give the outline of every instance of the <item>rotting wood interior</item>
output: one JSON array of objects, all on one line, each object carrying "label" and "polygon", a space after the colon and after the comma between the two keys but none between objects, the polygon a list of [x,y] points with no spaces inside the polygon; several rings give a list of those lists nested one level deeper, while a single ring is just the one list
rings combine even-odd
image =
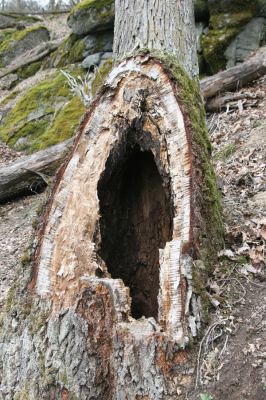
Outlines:
[{"label": "rotting wood interior", "polygon": [[171,241],[172,233],[172,221],[170,199],[164,188],[162,179],[158,171],[152,151],[141,151],[139,146],[135,145],[125,151],[119,160],[114,160],[115,155],[110,155],[107,161],[105,170],[98,184],[98,194],[100,205],[100,225],[101,239],[99,254],[106,264],[109,272],[113,278],[121,278],[130,289],[132,300],[131,312],[133,317],[137,319],[143,316],[158,318],[159,266],[159,249],[163,249],[167,241]]}]

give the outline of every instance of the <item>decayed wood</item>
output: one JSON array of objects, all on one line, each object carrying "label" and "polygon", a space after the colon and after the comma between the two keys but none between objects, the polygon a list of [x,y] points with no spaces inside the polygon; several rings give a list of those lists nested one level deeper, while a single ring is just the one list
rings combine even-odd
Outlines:
[{"label": "decayed wood", "polygon": [[223,92],[240,88],[257,79],[262,76],[266,73],[266,47],[262,47],[256,54],[246,61],[241,64],[236,66],[220,72],[215,75],[201,80],[200,84],[202,93],[206,101],[207,100]]},{"label": "decayed wood", "polygon": [[61,43],[61,41],[53,41],[43,44],[42,43],[39,47],[34,49],[34,55],[27,57],[23,56],[20,61],[15,64],[14,65],[4,69],[0,70],[0,79],[10,74],[15,72],[20,68],[24,67],[42,59],[49,54],[57,49]]},{"label": "decayed wood", "polygon": [[[171,81],[160,64],[142,57],[121,64],[111,72],[106,84],[108,89],[91,111],[75,149],[51,200],[51,207],[36,257],[37,269],[36,291],[40,296],[53,298],[55,312],[72,304],[77,291],[97,276],[97,271],[100,267],[103,278],[110,279],[109,271],[103,260],[99,263],[97,251],[101,244],[94,234],[100,223],[100,197],[107,190],[104,186],[99,192],[99,180],[107,173],[107,180],[113,169],[108,163],[122,163],[127,148],[134,148],[139,145],[142,153],[148,151],[153,155],[168,193],[176,193],[171,199],[173,215],[169,224],[173,223],[173,233],[166,249],[160,249],[161,270],[160,277],[162,291],[160,296],[159,313],[158,319],[164,328],[174,339],[183,343],[186,339],[186,329],[184,321],[184,293],[181,288],[186,286],[180,267],[183,249],[191,239],[191,190],[190,186],[191,168],[190,146],[185,126],[185,120],[172,88]],[[116,287],[112,288],[112,280],[109,285],[114,297],[123,297],[124,287],[120,296]],[[145,114],[140,106],[145,101]],[[116,188],[121,187],[121,182],[117,181]],[[121,157],[117,161],[111,157]],[[128,318],[128,313],[124,318],[125,323]],[[128,297],[128,310],[131,302]],[[79,278],[86,276],[86,281]],[[143,100],[143,92],[147,98]],[[110,205],[110,197],[106,198]],[[150,203],[145,209],[150,209]]]},{"label": "decayed wood", "polygon": [[32,155],[26,156],[14,162],[8,166],[0,168],[0,202],[4,202],[11,198],[15,197],[27,192],[34,192],[41,186],[46,186],[48,182],[48,178],[46,178],[46,173],[48,176],[54,173],[65,157],[67,151],[73,143],[73,139],[71,139],[42,151],[40,151]]},{"label": "decayed wood", "polygon": [[190,77],[194,77],[198,76],[198,68],[195,33],[195,27],[193,11],[193,0],[180,1],[166,0],[161,1],[155,0],[132,0],[128,1],[120,0],[116,0],[115,7],[116,12],[115,21],[114,48],[115,57],[119,60],[139,49],[143,49],[158,50],[176,56]]}]

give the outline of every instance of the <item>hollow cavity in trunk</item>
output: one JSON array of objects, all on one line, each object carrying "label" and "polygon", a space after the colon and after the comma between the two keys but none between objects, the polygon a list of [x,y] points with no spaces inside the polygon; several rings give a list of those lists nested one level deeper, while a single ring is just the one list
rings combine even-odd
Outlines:
[{"label": "hollow cavity in trunk", "polygon": [[106,166],[106,170],[98,186],[98,192],[101,217],[100,221],[101,241],[99,253],[106,263],[109,272],[113,278],[121,278],[130,289],[132,300],[132,306],[131,310],[133,318],[148,317],[158,318],[159,267],[159,249],[163,249],[167,241],[171,241],[172,231],[172,223],[170,202],[163,186],[163,182],[156,165],[152,152],[148,151],[142,151],[136,146],[126,153],[122,161],[116,162],[112,169],[110,159]]}]

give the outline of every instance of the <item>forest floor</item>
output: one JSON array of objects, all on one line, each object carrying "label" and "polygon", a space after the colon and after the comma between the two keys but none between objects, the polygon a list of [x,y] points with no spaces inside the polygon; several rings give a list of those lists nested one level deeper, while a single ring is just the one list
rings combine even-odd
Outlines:
[{"label": "forest floor", "polygon": [[208,115],[208,125],[213,147],[213,159],[221,192],[225,224],[225,248],[219,255],[219,262],[209,280],[208,289],[212,308],[210,323],[201,342],[192,352],[191,357],[194,369],[194,373],[191,386],[186,395],[188,400],[245,400],[266,400],[266,286],[265,263],[266,219],[266,94],[266,76],[250,87],[239,91],[251,95],[254,99],[227,104],[227,109],[219,113]]},{"label": "forest floor", "polygon": [[[212,306],[209,326],[206,330],[201,342],[192,349],[190,357],[191,368],[190,383],[181,388],[181,397],[191,400],[240,400],[244,399],[259,400],[266,400],[266,285],[265,262],[266,220],[266,181],[265,177],[266,159],[266,76],[241,92],[251,94],[254,98],[228,104],[227,110],[208,115],[207,121],[213,146],[213,159],[221,192],[224,213],[226,237],[225,248],[219,255],[219,261],[208,283],[209,296]],[[27,197],[0,205],[0,309],[11,285],[25,248],[33,232],[32,224],[37,209],[42,202],[45,194]],[[0,166],[5,165],[22,155],[0,143]]]}]

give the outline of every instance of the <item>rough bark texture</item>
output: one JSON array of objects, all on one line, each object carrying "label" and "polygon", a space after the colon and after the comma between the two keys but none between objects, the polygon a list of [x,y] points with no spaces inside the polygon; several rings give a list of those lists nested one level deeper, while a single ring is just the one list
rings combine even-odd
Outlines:
[{"label": "rough bark texture", "polygon": [[[168,57],[160,61],[147,55],[129,59],[116,67],[110,74],[103,90],[84,119],[80,134],[68,163],[60,171],[37,236],[29,253],[32,261],[20,271],[20,276],[7,301],[0,341],[1,389],[5,399],[101,399],[105,400],[147,399],[174,399],[182,380],[182,369],[188,355],[180,348],[200,332],[206,309],[204,286],[204,270],[197,268],[200,257],[207,265],[221,240],[221,223],[214,175],[208,163],[209,141],[203,120],[204,114],[198,86],[189,79],[173,58]],[[158,226],[151,226],[155,212]],[[130,228],[125,232],[124,224],[126,218]],[[129,257],[125,256],[125,246],[129,246]],[[131,299],[128,285],[133,294]]]},{"label": "rough bark texture", "polygon": [[0,168],[0,203],[20,195],[38,191],[45,187],[49,181],[49,176],[53,176],[57,168],[61,165],[67,152],[73,143],[73,138],[64,142],[29,156],[26,156],[8,166]]},{"label": "rough bark texture", "polygon": [[5,399],[154,400],[175,400],[183,381],[182,370],[188,356],[183,347],[200,334],[206,318],[207,307],[205,287],[208,270],[222,240],[222,225],[215,177],[209,162],[210,147],[205,122],[205,115],[198,83],[190,78],[197,73],[192,24],[192,0],[168,1],[117,1],[115,50],[119,58],[145,47],[158,51],[150,54],[136,54],[117,64],[106,79],[105,84],[83,121],[71,155],[57,175],[56,182],[36,236],[29,250],[29,263],[24,265],[7,302],[0,338],[0,355],[1,389]]},{"label": "rough bark texture", "polygon": [[115,23],[114,50],[115,55],[119,59],[131,54],[140,49],[158,50],[175,56],[191,78],[198,76],[198,67],[196,47],[195,28],[193,10],[193,0],[162,0],[116,0],[115,6],[116,10]]}]

